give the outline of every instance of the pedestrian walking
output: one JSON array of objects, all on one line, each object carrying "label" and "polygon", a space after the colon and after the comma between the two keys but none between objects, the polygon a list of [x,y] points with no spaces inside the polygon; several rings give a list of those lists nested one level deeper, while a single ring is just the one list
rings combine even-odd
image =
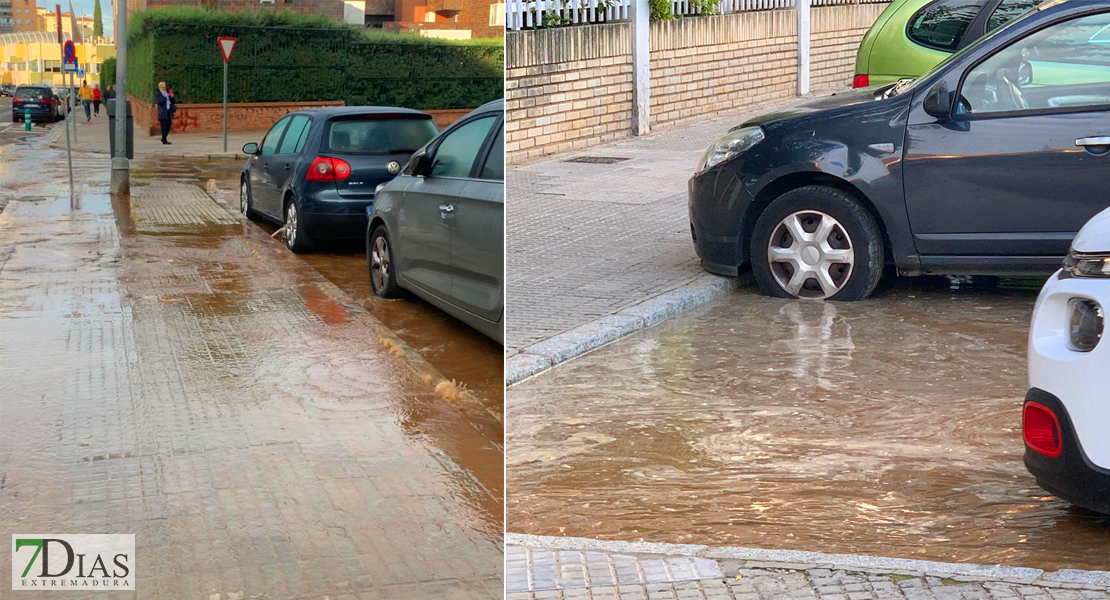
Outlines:
[{"label": "pedestrian walking", "polygon": [[88,86],[87,81],[82,81],[82,85],[79,91],[79,95],[86,117],[86,122],[91,121],[91,107],[93,96],[91,88]]},{"label": "pedestrian walking", "polygon": [[168,90],[165,82],[159,82],[157,91],[155,97],[158,109],[158,117],[161,128],[161,142],[166,145],[171,144],[167,139],[176,107],[173,98],[173,94],[172,90]]},{"label": "pedestrian walking", "polygon": [[102,93],[99,84],[96,84],[92,92],[93,104],[94,116],[99,116],[99,109],[101,102],[102,97]]},{"label": "pedestrian walking", "polygon": [[112,100],[116,98],[115,85],[110,85],[105,93],[105,100]]}]

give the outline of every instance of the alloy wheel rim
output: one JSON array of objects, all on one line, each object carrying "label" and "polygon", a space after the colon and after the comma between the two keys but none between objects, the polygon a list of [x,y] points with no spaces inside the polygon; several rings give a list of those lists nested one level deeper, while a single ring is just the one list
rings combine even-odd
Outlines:
[{"label": "alloy wheel rim", "polygon": [[373,281],[376,289],[381,290],[385,288],[388,282],[390,261],[389,250],[387,245],[383,236],[380,236],[375,239],[371,253],[371,265]]},{"label": "alloy wheel rim", "polygon": [[287,210],[287,217],[286,222],[287,228],[286,235],[287,245],[291,248],[295,245],[298,225],[297,220],[297,212],[294,204],[291,202]]},{"label": "alloy wheel rim", "polygon": [[826,299],[838,293],[850,279],[854,264],[854,247],[848,232],[840,222],[828,214],[818,211],[808,210],[793,213],[782,220],[775,228],[768,245],[767,260],[773,276],[780,287],[794,297],[805,298]]},{"label": "alloy wheel rim", "polygon": [[244,180],[241,184],[241,211],[244,215],[248,213],[249,207],[249,202],[248,198],[247,185]]}]

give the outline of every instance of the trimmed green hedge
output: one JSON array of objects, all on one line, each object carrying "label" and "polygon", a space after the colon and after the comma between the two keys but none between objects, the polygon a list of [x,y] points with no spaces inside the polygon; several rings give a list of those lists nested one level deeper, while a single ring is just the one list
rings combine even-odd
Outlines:
[{"label": "trimmed green hedge", "polygon": [[111,85],[115,85],[116,75],[116,57],[112,57],[104,60],[101,66],[100,75],[100,86],[102,90],[106,90]]},{"label": "trimmed green hedge", "polygon": [[171,8],[136,13],[128,39],[128,92],[151,102],[157,82],[166,81],[180,103],[222,102],[222,58],[215,38],[222,36],[239,38],[229,66],[229,101],[241,102],[342,100],[349,105],[384,105],[431,109],[471,108],[503,96],[504,51],[500,39],[452,41],[361,30],[323,18],[288,12],[221,13],[200,9]]}]

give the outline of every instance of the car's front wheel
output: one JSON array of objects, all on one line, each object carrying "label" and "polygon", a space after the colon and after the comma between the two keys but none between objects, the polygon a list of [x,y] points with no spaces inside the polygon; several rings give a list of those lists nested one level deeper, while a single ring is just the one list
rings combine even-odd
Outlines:
[{"label": "car's front wheel", "polygon": [[371,285],[375,295],[384,298],[398,298],[402,294],[396,280],[395,267],[391,245],[384,225],[379,225],[373,231],[367,240],[367,255]]},{"label": "car's front wheel", "polygon": [[311,251],[312,247],[312,243],[300,215],[294,199],[290,198],[286,206],[285,227],[285,240],[287,248],[295,253],[303,253]]},{"label": "car's front wheel", "polygon": [[772,297],[825,299],[849,301],[861,300],[869,296],[879,282],[884,265],[882,237],[873,217],[859,202],[841,190],[826,186],[809,186],[789,191],[770,203],[757,220],[751,239],[750,253],[753,273],[762,291]]}]

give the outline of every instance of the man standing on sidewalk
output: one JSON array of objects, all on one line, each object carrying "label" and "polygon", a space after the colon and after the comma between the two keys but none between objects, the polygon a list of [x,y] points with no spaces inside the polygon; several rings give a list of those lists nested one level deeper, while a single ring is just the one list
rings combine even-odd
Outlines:
[{"label": "man standing on sidewalk", "polygon": [[93,98],[93,94],[91,88],[88,86],[87,81],[83,81],[79,91],[79,95],[86,117],[87,122],[91,121],[91,105]]},{"label": "man standing on sidewalk", "polygon": [[172,143],[166,139],[171,128],[173,116],[176,109],[174,104],[172,91],[168,91],[165,81],[158,84],[158,89],[155,94],[155,98],[158,109],[158,118],[161,128],[161,143],[167,145]]}]

